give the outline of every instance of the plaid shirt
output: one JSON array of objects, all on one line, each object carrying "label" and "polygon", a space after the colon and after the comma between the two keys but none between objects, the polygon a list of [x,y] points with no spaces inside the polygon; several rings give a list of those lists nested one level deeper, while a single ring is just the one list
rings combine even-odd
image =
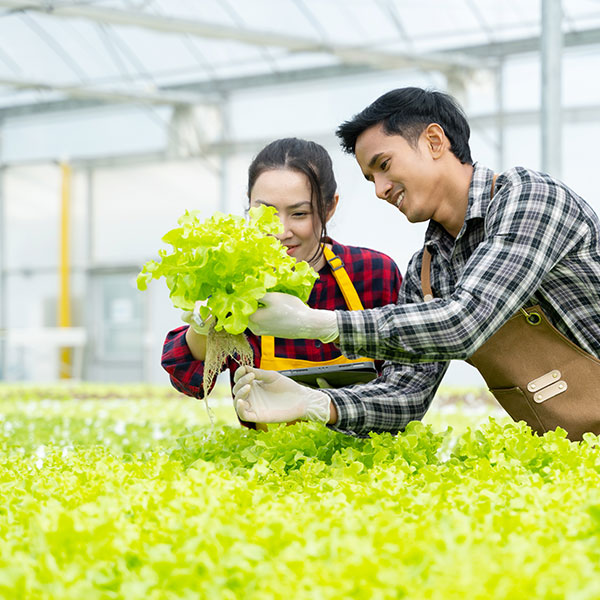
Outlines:
[{"label": "plaid shirt", "polygon": [[400,431],[410,420],[421,419],[428,408],[451,359],[467,359],[521,307],[538,303],[554,326],[577,346],[600,358],[600,223],[594,211],[568,187],[544,174],[517,167],[504,172],[497,178],[494,197],[490,200],[493,172],[476,163],[470,187],[465,223],[455,240],[437,223],[431,220],[424,242],[431,254],[431,285],[435,299],[427,304],[423,302],[420,277],[423,250],[416,253],[410,261],[397,305],[360,312],[337,313],[341,349],[347,357],[364,356],[391,361],[385,363],[383,376],[363,387],[326,390],[335,403],[339,417],[335,429],[362,437],[372,431]]},{"label": "plaid shirt", "polygon": [[[402,278],[397,266],[391,258],[384,254],[368,249],[341,245],[329,239],[334,253],[342,259],[345,268],[365,308],[394,304],[397,300]],[[169,374],[173,386],[184,394],[199,398],[203,397],[203,382],[204,362],[193,359],[184,337],[189,326],[182,326],[168,333],[163,347],[162,366]],[[318,340],[288,340],[275,338],[275,356],[313,361],[325,361],[339,357],[342,353],[334,344],[324,344]],[[319,276],[312,290],[308,303],[313,308],[333,310],[347,308],[346,302],[329,266],[325,265],[319,272]],[[246,330],[246,335],[254,354],[254,366],[260,366],[261,351],[260,337],[254,335],[250,330]],[[237,364],[231,357],[223,369],[229,368],[232,387]],[[383,362],[378,363],[380,373]]]}]

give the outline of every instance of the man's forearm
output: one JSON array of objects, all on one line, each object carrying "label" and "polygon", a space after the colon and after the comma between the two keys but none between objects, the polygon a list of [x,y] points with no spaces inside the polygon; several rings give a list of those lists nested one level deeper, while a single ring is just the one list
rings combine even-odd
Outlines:
[{"label": "man's forearm", "polygon": [[401,430],[412,420],[420,420],[432,401],[438,386],[448,366],[448,362],[414,364],[387,363],[380,377],[369,383],[342,388],[334,388],[323,390],[330,396],[330,406],[335,407],[335,416],[332,410],[328,424],[335,430],[360,436],[366,436],[371,432],[380,433],[388,431],[394,434]]},{"label": "man's forearm", "polygon": [[356,358],[363,356],[377,360],[387,360],[397,362],[412,363],[445,361],[455,359],[466,359],[474,350],[474,345],[484,333],[484,328],[480,322],[489,319],[484,306],[479,311],[465,309],[466,301],[449,299],[434,303],[409,303],[401,305],[392,305],[360,311],[337,311],[337,322],[340,335],[336,345],[347,358]]},{"label": "man's forearm", "polygon": [[328,424],[333,425],[337,424],[338,417],[337,413],[337,409],[333,401],[331,399],[330,402],[330,417],[328,423]]}]

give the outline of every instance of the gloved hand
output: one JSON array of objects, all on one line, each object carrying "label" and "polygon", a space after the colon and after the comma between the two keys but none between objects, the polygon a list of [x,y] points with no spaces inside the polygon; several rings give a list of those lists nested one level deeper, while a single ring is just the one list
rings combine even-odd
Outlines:
[{"label": "gloved hand", "polygon": [[275,292],[265,293],[260,302],[265,305],[249,317],[249,327],[255,335],[266,335],[289,339],[318,339],[325,343],[333,342],[339,335],[336,316],[334,311],[311,309],[298,298],[293,295]]},{"label": "gloved hand", "polygon": [[318,421],[325,424],[330,420],[330,397],[324,392],[301,385],[275,371],[265,370],[250,367],[242,366],[236,370],[234,377],[235,384],[233,388],[234,402],[238,416],[244,421],[263,423],[278,423],[302,420]]},{"label": "gloved hand", "polygon": [[200,308],[206,304],[206,301],[197,301],[193,311],[184,311],[181,317],[184,322],[190,325],[193,331],[201,335],[207,335],[214,320],[214,318],[211,314],[207,319],[203,320],[200,316]]}]

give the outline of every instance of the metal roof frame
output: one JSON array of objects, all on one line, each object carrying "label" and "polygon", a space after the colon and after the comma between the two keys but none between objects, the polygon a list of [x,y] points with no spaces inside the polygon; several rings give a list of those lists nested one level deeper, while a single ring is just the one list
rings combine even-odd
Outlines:
[{"label": "metal roof frame", "polygon": [[[341,64],[297,69],[258,75],[246,75],[224,79],[215,79],[161,87],[151,92],[132,91],[131,88],[106,90],[96,87],[97,94],[85,86],[63,86],[72,89],[73,93],[66,99],[52,99],[39,102],[26,103],[0,108],[0,120],[31,115],[36,113],[69,111],[96,107],[108,102],[146,102],[154,104],[176,104],[203,103],[217,101],[222,95],[241,90],[296,83],[368,74],[380,70],[369,64]],[[493,65],[511,55],[525,54],[539,51],[542,38],[538,36],[530,36],[517,39],[462,47],[457,50],[460,54],[477,58],[488,57],[487,65]],[[583,31],[566,33],[563,36],[563,48],[572,48],[600,44],[600,27]],[[25,81],[15,78],[10,82],[7,77],[0,82],[7,81],[6,85],[28,89],[56,90],[57,85],[39,81]],[[9,0],[0,0],[1,4]],[[179,93],[191,94],[179,96]]]},{"label": "metal roof frame", "polygon": [[[51,2],[12,0],[0,0],[0,6],[8,9],[9,13],[21,13],[25,15],[35,12],[59,18],[85,19],[103,26],[110,25],[132,26],[164,33],[174,33],[206,39],[234,41],[264,48],[278,48],[291,53],[315,53],[331,56],[338,60],[342,69],[347,66],[364,70],[392,70],[404,68],[416,68],[452,73],[458,68],[468,72],[489,66],[489,60],[483,56],[470,56],[461,52],[430,53],[381,51],[367,46],[348,46],[312,38],[232,26],[220,25],[204,21],[151,14],[141,11],[108,8],[86,3],[62,4]],[[109,90],[85,81],[81,69],[76,68],[79,82],[68,85],[28,78],[2,78],[0,84],[17,89],[56,91],[70,98],[96,100],[103,102],[146,102],[152,104],[172,104],[176,105],[202,102],[201,98],[173,96],[173,89],[157,87],[151,91],[131,89],[133,85],[128,85],[126,90],[114,85]],[[73,59],[65,55],[54,40],[46,40],[57,54],[73,69]],[[221,80],[211,79],[214,88],[209,93],[220,93],[228,85]],[[11,115],[11,107],[0,109],[0,116],[5,118]],[[41,34],[41,28],[30,18],[27,25],[34,26],[37,33]],[[116,62],[115,52],[111,52],[111,59]],[[7,54],[5,58],[15,62]],[[39,110],[43,106],[36,102]]]}]

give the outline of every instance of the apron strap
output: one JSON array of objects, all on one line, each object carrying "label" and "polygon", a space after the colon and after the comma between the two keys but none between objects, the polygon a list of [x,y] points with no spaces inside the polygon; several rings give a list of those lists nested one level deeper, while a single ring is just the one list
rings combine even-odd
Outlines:
[{"label": "apron strap", "polygon": [[[330,249],[323,244],[323,252],[327,262],[346,302],[347,307],[351,310],[363,310],[363,305],[353,284],[344,267],[343,260]],[[261,336],[261,365],[275,360],[275,340],[273,336]],[[347,359],[343,359],[347,362],[354,362]]]},{"label": "apron strap", "polygon": [[274,359],[275,355],[275,338],[272,336],[261,336],[261,362],[267,359]]},{"label": "apron strap", "polygon": [[324,245],[323,248],[324,255],[332,271],[334,277],[342,293],[347,305],[350,310],[363,310],[364,308],[356,290],[345,269],[342,259],[333,253],[333,251]]},{"label": "apron strap", "polygon": [[425,302],[433,301],[433,295],[430,282],[430,273],[431,255],[428,249],[425,247],[423,250],[422,264],[421,269],[421,286],[423,294],[423,298]]},{"label": "apron strap", "polygon": [[493,177],[490,195],[490,200],[493,199],[494,194],[495,192],[495,188],[496,180],[498,176],[497,174],[494,174]]},{"label": "apron strap", "polygon": [[[424,303],[433,300],[433,295],[431,287],[430,273],[431,267],[431,254],[428,249],[424,246],[423,253],[421,271],[421,290],[422,288]],[[497,174],[494,174],[493,177],[490,195],[490,199],[493,199],[496,184]]]}]

